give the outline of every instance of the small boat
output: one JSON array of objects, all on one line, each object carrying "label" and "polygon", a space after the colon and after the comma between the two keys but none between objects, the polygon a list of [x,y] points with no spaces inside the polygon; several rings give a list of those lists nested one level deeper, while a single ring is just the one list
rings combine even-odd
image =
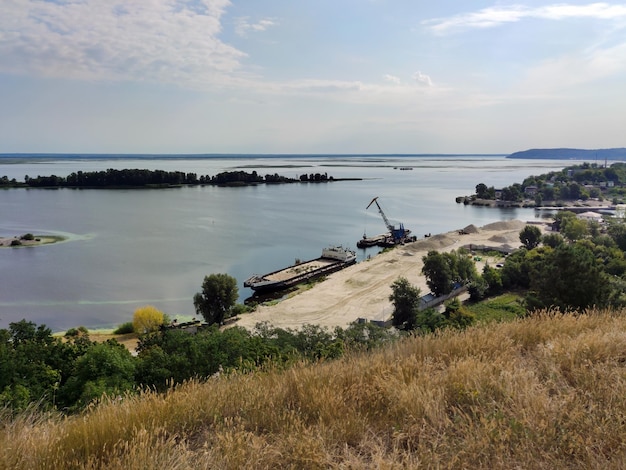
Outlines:
[{"label": "small boat", "polygon": [[258,293],[266,293],[285,289],[293,286],[340,270],[356,262],[356,255],[355,251],[339,246],[331,246],[322,250],[322,254],[319,258],[295,264],[286,268],[263,275],[253,275],[244,282],[244,287],[248,287]]}]

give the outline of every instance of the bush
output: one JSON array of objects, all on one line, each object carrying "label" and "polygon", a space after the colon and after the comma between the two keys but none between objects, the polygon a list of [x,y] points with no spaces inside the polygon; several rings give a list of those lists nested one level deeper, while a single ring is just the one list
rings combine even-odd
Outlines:
[{"label": "bush", "polygon": [[113,332],[113,334],[118,335],[133,333],[134,331],[133,322],[127,322],[118,326]]},{"label": "bush", "polygon": [[157,331],[164,322],[164,313],[160,311],[155,307],[147,304],[146,306],[140,307],[135,310],[132,323],[134,332],[138,334],[145,334]]},{"label": "bush", "polygon": [[34,240],[34,235],[32,233],[29,233],[22,235],[20,238],[23,240],[31,241]]},{"label": "bush", "polygon": [[13,239],[11,242],[10,246],[21,246],[22,244],[22,242],[18,239]]},{"label": "bush", "polygon": [[67,330],[64,336],[65,338],[69,338],[83,336],[88,336],[88,329],[84,326],[80,326],[77,328],[71,328]]}]

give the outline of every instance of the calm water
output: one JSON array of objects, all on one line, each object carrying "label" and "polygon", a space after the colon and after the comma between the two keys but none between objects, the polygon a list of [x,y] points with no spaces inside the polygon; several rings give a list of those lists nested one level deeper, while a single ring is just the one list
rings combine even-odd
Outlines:
[{"label": "calm water", "polygon": [[[241,285],[248,276],[277,269],[293,263],[295,259],[317,258],[325,245],[342,244],[353,247],[365,231],[369,236],[386,231],[382,219],[374,208],[364,209],[375,195],[392,223],[401,221],[419,237],[464,227],[471,223],[480,226],[498,220],[535,219],[535,211],[526,209],[502,210],[456,205],[454,197],[473,193],[477,182],[498,187],[522,181],[526,176],[562,169],[568,162],[552,161],[511,160],[495,156],[475,157],[355,157],[162,159],[104,158],[99,159],[4,162],[0,158],[0,175],[23,180],[24,175],[67,175],[74,171],[93,171],[111,168],[142,168],[185,171],[211,175],[237,169],[296,177],[303,173],[325,172],[335,177],[356,177],[364,180],[318,184],[294,184],[237,188],[200,187],[157,190],[52,190],[16,189],[0,191],[0,236],[13,236],[25,233],[65,235],[69,241],[48,246],[0,250],[0,328],[23,318],[63,331],[72,326],[109,327],[131,320],[134,308],[151,303],[171,316],[194,317],[193,295],[199,291],[205,274],[228,273],[239,280],[241,301],[252,293]],[[370,253],[358,249],[360,259]],[[411,166],[412,172],[393,168]]]}]

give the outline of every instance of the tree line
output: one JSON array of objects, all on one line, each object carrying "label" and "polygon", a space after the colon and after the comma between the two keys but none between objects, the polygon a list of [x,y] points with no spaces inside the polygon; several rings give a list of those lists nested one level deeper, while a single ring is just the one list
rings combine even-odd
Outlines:
[{"label": "tree line", "polygon": [[0,178],[0,187],[11,187],[54,188],[58,187],[79,188],[157,187],[168,187],[184,185],[229,185],[234,186],[243,185],[334,181],[333,177],[326,174],[303,174],[296,178],[285,177],[276,173],[272,174],[260,175],[255,171],[250,172],[240,171],[232,171],[222,172],[214,176],[204,175],[198,175],[192,172],[171,171],[140,169],[108,169],[104,171],[85,172],[81,171],[73,172],[66,177],[53,175],[32,177],[26,175],[22,182],[4,176]]},{"label": "tree line", "polygon": [[[593,163],[586,163],[566,167],[560,171],[555,171],[537,176],[529,176],[521,183],[516,183],[499,189],[499,198],[504,201],[520,202],[526,197],[528,188],[532,188],[532,195],[537,205],[541,205],[544,201],[565,201],[586,200],[590,198],[612,198],[616,204],[626,193],[626,163],[618,162],[608,166],[604,166]],[[485,183],[478,183],[476,187],[475,197],[479,199],[495,200],[497,191],[493,186],[488,187]]]},{"label": "tree line", "polygon": [[394,335],[389,331],[369,323],[355,325],[330,331],[321,327],[308,325],[299,330],[281,329],[260,323],[253,332],[237,326],[220,330],[217,325],[203,328],[192,334],[183,329],[165,328],[140,335],[136,356],[114,338],[103,342],[92,341],[85,327],[69,329],[63,338],[56,336],[46,326],[24,320],[9,324],[9,329],[0,329],[0,407],[18,412],[34,405],[44,410],[58,409],[69,413],[79,411],[105,394],[112,397],[136,393],[146,388],[164,391],[169,387],[193,378],[207,378],[219,373],[228,373],[233,371],[248,372],[270,364],[276,367],[283,367],[296,361],[307,360],[314,361],[339,357],[348,349],[370,349],[392,340]]}]

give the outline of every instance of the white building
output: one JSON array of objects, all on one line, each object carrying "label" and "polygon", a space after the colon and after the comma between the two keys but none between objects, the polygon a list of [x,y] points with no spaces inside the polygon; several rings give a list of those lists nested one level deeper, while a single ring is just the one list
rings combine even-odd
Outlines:
[{"label": "white building", "polygon": [[583,213],[577,214],[577,218],[588,221],[594,221],[600,224],[604,222],[603,217],[602,215],[596,212],[589,211]]}]

